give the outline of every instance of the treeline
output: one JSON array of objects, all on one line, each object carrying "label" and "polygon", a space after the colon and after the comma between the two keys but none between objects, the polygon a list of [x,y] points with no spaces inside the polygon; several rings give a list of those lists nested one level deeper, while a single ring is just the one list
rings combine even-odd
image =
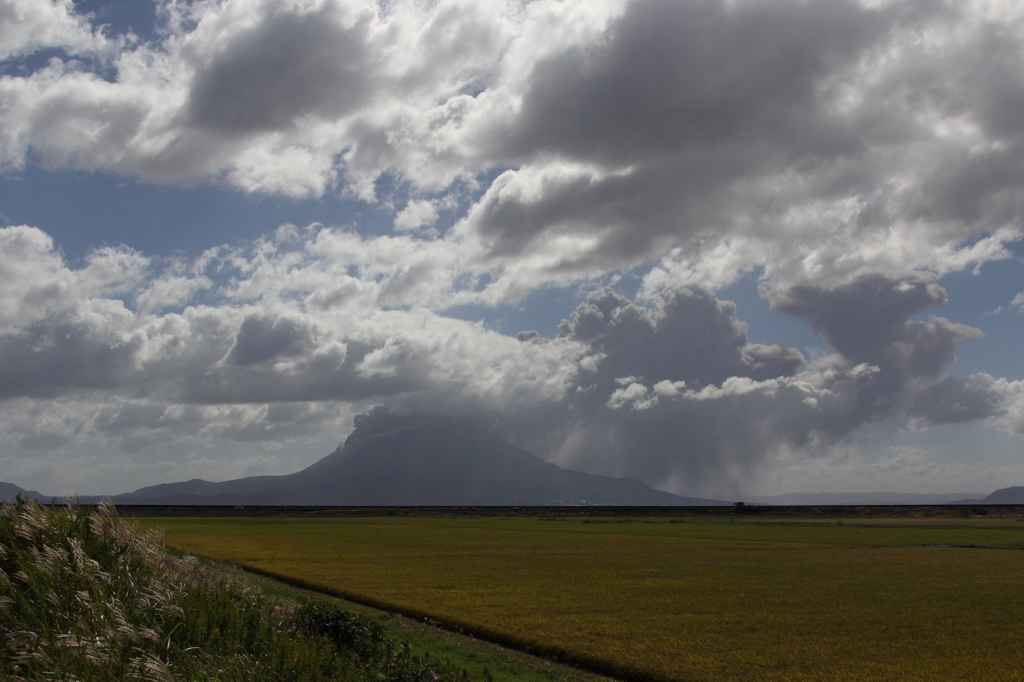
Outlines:
[{"label": "treeline", "polygon": [[316,600],[301,604],[268,596],[232,577],[191,557],[175,557],[165,551],[160,533],[140,531],[135,523],[122,519],[109,501],[96,506],[41,507],[32,500],[0,505],[0,680],[136,681],[299,682],[339,681],[408,682],[465,681],[466,673],[436,659],[414,657],[407,646],[395,643],[384,624]]}]

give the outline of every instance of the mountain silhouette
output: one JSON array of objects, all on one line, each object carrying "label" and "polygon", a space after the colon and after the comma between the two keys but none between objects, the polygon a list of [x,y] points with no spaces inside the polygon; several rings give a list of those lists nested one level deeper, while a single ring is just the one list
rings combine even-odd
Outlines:
[{"label": "mountain silhouette", "polygon": [[0,503],[5,502],[15,502],[18,493],[21,493],[21,497],[34,499],[38,501],[46,499],[38,492],[30,490],[25,490],[14,484],[5,482],[0,482]]},{"label": "mountain silhouette", "polygon": [[500,438],[456,419],[427,416],[398,416],[379,408],[356,418],[356,429],[337,450],[305,469],[289,475],[251,477],[217,483],[199,480],[151,486],[112,498],[117,504],[210,504],[370,506],[492,506],[605,505],[664,506],[728,505],[725,501],[685,497],[653,489],[638,480],[603,476],[564,469],[534,456]]},{"label": "mountain silhouette", "polygon": [[997,490],[977,502],[983,504],[1024,504],[1024,486],[1013,486]]}]

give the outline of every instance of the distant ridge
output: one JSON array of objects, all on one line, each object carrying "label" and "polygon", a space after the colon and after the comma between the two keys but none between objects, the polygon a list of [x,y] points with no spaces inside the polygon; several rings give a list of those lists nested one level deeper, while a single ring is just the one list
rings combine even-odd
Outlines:
[{"label": "distant ridge", "polygon": [[357,418],[355,430],[338,449],[300,472],[279,476],[258,476],[217,483],[199,480],[151,486],[112,498],[116,503],[168,505],[191,504],[369,506],[540,506],[571,505],[686,506],[730,505],[722,500],[684,497],[656,490],[635,479],[615,478],[564,469],[542,460],[513,445],[460,420],[425,416],[400,417],[379,409]]},{"label": "distant ridge", "polygon": [[982,499],[976,501],[984,504],[1024,504],[1024,486],[1013,486],[997,490]]},{"label": "distant ridge", "polygon": [[979,502],[984,495],[971,493],[910,493],[876,492],[874,493],[790,493],[771,497],[759,496],[751,496],[748,501],[772,505],[820,505],[824,506],[835,505],[919,505],[950,504],[970,502]]},{"label": "distant ridge", "polygon": [[44,498],[41,493],[30,490],[25,490],[14,484],[5,482],[0,482],[0,503],[5,502],[15,502],[19,492],[23,498],[31,498],[40,501],[46,501],[50,498]]}]

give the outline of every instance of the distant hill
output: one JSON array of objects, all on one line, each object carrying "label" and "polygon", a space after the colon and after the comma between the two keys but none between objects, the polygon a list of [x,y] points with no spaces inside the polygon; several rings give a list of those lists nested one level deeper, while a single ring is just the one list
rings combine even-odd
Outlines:
[{"label": "distant hill", "polygon": [[997,490],[977,502],[983,504],[1024,504],[1024,486],[1013,486]]},{"label": "distant hill", "polygon": [[198,480],[152,486],[112,498],[119,504],[203,504],[381,506],[457,506],[598,505],[673,506],[728,505],[726,501],[679,496],[650,488],[639,480],[602,476],[564,469],[544,461],[511,444],[459,420],[426,416],[400,417],[379,411],[358,418],[357,427],[340,448],[302,471],[288,475],[251,477],[218,483]]},{"label": "distant hill", "polygon": [[820,505],[824,506],[835,505],[925,505],[976,502],[985,494],[963,493],[908,493],[876,492],[874,493],[790,493],[771,497],[759,496],[751,496],[743,501],[775,505]]},{"label": "distant hill", "polygon": [[42,494],[35,491],[25,490],[12,483],[0,482],[0,503],[5,502],[14,503],[19,492],[23,498],[32,498],[41,501],[48,501],[49,498],[45,498]]}]

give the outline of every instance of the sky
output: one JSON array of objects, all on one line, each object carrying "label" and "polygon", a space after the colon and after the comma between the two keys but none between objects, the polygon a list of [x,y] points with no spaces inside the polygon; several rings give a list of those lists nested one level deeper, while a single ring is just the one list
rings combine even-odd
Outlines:
[{"label": "sky", "polygon": [[642,480],[679,494],[736,499],[789,492],[987,492],[1024,481],[1024,6],[1015,0],[160,0],[150,2],[0,0],[0,479],[47,493],[116,494],[161,482],[291,473],[329,453],[351,432],[354,416],[372,409],[462,416],[563,467]]}]

